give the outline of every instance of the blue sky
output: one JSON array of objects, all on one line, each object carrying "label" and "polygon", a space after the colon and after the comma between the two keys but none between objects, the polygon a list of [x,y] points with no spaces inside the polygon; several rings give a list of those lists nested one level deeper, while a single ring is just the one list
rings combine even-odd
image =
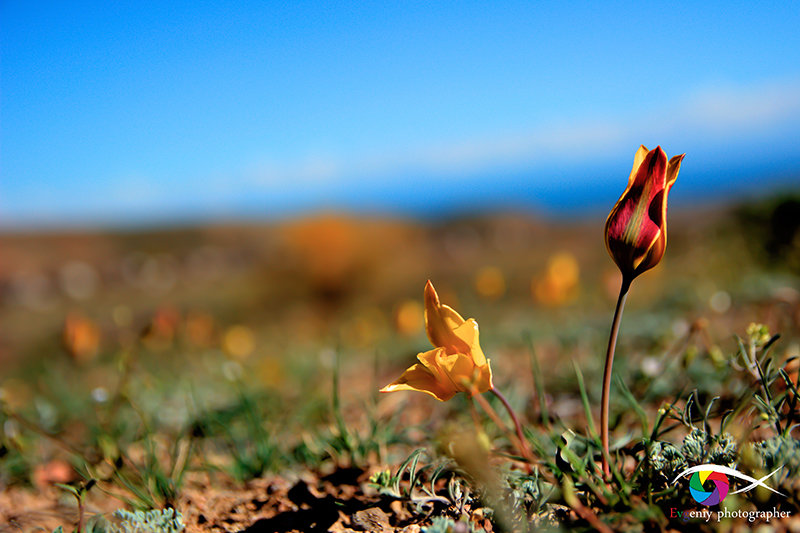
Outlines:
[{"label": "blue sky", "polygon": [[610,208],[623,188],[638,144],[662,145],[669,154],[688,153],[672,200],[697,203],[777,184],[798,186],[800,163],[800,6],[792,2],[675,2],[662,5],[627,2],[31,2],[4,0],[0,5],[0,225],[7,227],[76,224],[152,224],[220,218],[278,217],[316,209],[341,209],[414,215],[511,206],[560,211]]}]

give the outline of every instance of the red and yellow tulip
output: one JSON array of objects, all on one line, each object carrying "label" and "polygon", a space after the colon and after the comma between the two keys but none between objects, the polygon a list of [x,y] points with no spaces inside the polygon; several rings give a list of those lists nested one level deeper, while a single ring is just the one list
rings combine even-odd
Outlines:
[{"label": "red and yellow tulip", "polygon": [[625,280],[629,282],[642,273],[652,268],[660,262],[666,248],[667,232],[666,220],[668,194],[677,177],[684,154],[675,156],[668,161],[665,153],[659,146],[650,151],[643,144],[635,154],[634,163],[627,187],[610,213],[605,226],[605,241],[609,253],[621,271]]},{"label": "red and yellow tulip", "polygon": [[477,322],[472,318],[465,320],[452,308],[441,303],[432,283],[428,281],[425,288],[425,324],[428,337],[435,349],[417,355],[418,362],[410,367],[396,380],[382,389],[381,392],[391,392],[405,390],[412,390],[426,393],[441,401],[446,401],[459,392],[482,393],[493,389],[490,365],[479,344],[479,330]]},{"label": "red and yellow tulip", "polygon": [[665,153],[659,145],[651,151],[642,145],[637,151],[627,187],[610,213],[605,225],[605,240],[608,251],[622,273],[622,281],[610,333],[603,378],[603,386],[601,398],[601,441],[603,449],[602,463],[605,476],[610,479],[609,422],[609,400],[613,361],[622,314],[629,289],[634,278],[657,265],[662,258],[666,247],[667,233],[666,219],[668,194],[676,179],[685,154],[675,156],[668,161]]}]

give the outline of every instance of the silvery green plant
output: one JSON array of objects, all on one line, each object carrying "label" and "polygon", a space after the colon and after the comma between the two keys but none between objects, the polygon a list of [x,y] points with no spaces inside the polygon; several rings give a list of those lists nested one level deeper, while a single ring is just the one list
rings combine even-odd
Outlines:
[{"label": "silvery green plant", "polygon": [[110,526],[112,533],[181,533],[185,527],[182,521],[182,514],[171,508],[161,510],[139,511],[132,512],[124,510],[118,510],[113,513],[113,516],[121,520],[120,524]]},{"label": "silvery green plant", "polygon": [[440,516],[433,518],[431,525],[422,529],[423,533],[471,533],[475,531],[470,523],[462,521],[457,522],[448,517]]},{"label": "silvery green plant", "polygon": [[800,470],[800,441],[787,435],[778,435],[769,439],[755,444],[754,448],[760,457],[764,467],[768,469],[772,469],[783,466],[787,476],[795,477]]}]

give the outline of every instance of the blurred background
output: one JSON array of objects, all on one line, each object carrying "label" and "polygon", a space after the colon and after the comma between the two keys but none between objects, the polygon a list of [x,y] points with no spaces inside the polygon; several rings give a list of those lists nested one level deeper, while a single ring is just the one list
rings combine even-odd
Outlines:
[{"label": "blurred background", "polygon": [[688,153],[674,199],[676,206],[713,202],[795,182],[800,164],[800,10],[792,3],[711,2],[645,6],[629,1],[599,5],[546,2],[375,2],[206,2],[141,3],[53,2],[34,4],[10,0],[2,2],[2,173],[0,222],[4,228],[122,227],[232,220],[280,219],[325,209],[382,215],[438,217],[455,213],[517,208],[552,214],[605,213],[617,197],[638,144],[662,145],[668,154]]},{"label": "blurred background", "polygon": [[219,373],[218,358],[233,360],[259,383],[290,388],[310,384],[305,368],[331,368],[331,350],[339,346],[357,368],[377,356],[375,386],[399,373],[427,344],[422,326],[422,288],[430,277],[446,303],[481,322],[484,349],[497,363],[500,382],[513,376],[515,356],[527,361],[525,334],[533,339],[543,357],[587,357],[590,372],[596,370],[618,287],[618,275],[603,246],[604,218],[624,188],[639,144],[687,155],[670,199],[670,244],[662,266],[642,277],[628,305],[648,313],[630,313],[623,328],[643,354],[703,330],[722,343],[756,320],[797,339],[800,254],[800,9],[796,3],[676,2],[661,6],[637,3],[501,2],[24,2],[7,0],[0,3],[0,247],[0,358],[8,377],[18,371],[28,378],[4,381],[5,397],[32,398],[31,387],[48,388],[40,361],[64,367],[100,361],[97,372],[81,371],[92,390],[115,379],[115,355],[135,344],[162,364],[171,359]]}]

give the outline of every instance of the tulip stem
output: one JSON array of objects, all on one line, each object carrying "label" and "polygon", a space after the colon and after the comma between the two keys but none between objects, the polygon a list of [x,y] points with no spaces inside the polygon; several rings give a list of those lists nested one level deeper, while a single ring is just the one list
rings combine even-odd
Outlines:
[{"label": "tulip stem", "polygon": [[529,473],[531,473],[531,465],[533,462],[533,455],[525,440],[520,439],[521,432],[521,428],[516,417],[510,409],[509,405],[495,389],[489,389],[499,397],[511,414],[512,419],[515,423],[517,431],[516,435],[509,431],[507,427],[494,409],[484,397],[477,390],[472,396],[481,406],[487,414],[500,429],[508,434],[521,456],[529,463],[526,467]]},{"label": "tulip stem", "polygon": [[610,472],[609,461],[610,457],[609,446],[609,400],[613,361],[620,324],[624,306],[631,283],[631,280],[623,277],[614,315],[607,349],[603,380],[602,396],[601,401],[601,421],[602,461],[603,471],[606,478],[610,478]]},{"label": "tulip stem", "polygon": [[490,390],[500,401],[504,406],[509,414],[514,424],[521,454],[525,459],[532,463],[533,461],[533,456],[528,443],[524,435],[521,424],[515,412],[503,394],[495,388],[493,386]]}]

